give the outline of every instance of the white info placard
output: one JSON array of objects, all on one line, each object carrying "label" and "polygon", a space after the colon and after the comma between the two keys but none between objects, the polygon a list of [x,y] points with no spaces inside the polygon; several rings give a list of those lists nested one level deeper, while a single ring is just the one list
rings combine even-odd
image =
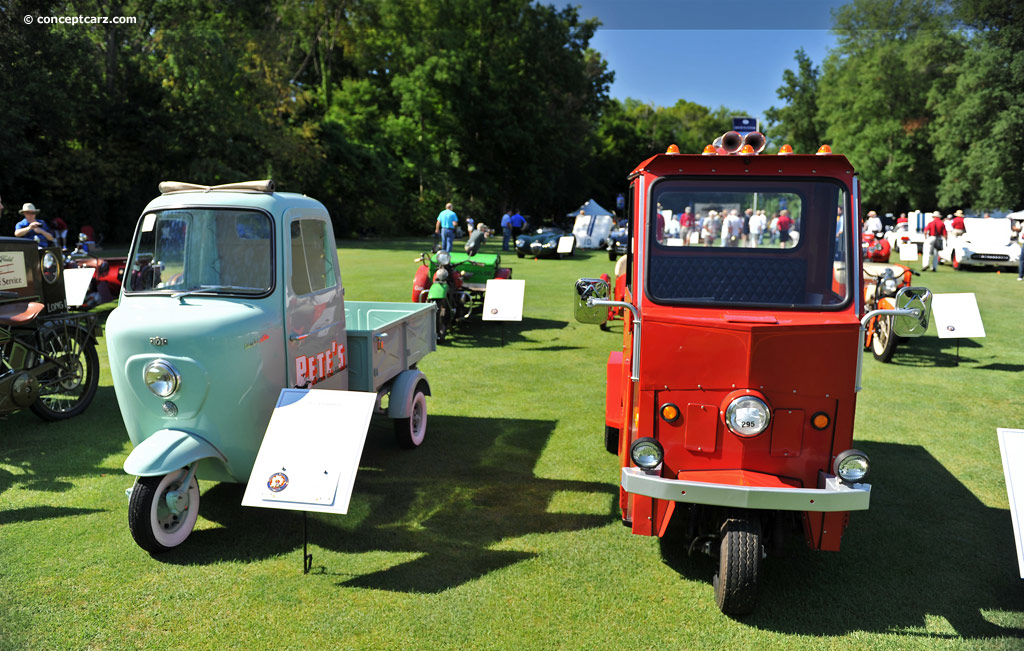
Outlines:
[{"label": "white info placard", "polygon": [[998,428],[997,430],[1010,508],[1011,518],[1016,545],[1018,567],[1020,574],[1020,578],[1024,579],[1024,430],[1016,429]]},{"label": "white info placard", "polygon": [[64,270],[64,276],[66,300],[69,306],[80,306],[84,304],[90,283],[94,275],[94,268],[84,267],[86,268],[68,268]]},{"label": "white info placard", "polygon": [[557,254],[569,254],[573,253],[575,247],[576,239],[574,235],[567,235],[559,238],[556,250]]},{"label": "white info placard", "polygon": [[984,338],[986,335],[974,293],[957,293],[953,294],[934,294],[932,300],[932,316],[939,338]]},{"label": "white info placard", "polygon": [[899,243],[899,258],[901,262],[905,261],[914,262],[918,260],[918,252],[917,245],[913,243]]},{"label": "white info placard", "polygon": [[242,500],[244,506],[343,514],[347,512],[362,451],[376,399],[375,393],[314,389],[283,389],[268,425]]},{"label": "white info placard", "polygon": [[483,309],[482,320],[487,321],[522,321],[523,305],[525,293],[525,280],[519,279],[488,279],[486,285],[486,290]]}]

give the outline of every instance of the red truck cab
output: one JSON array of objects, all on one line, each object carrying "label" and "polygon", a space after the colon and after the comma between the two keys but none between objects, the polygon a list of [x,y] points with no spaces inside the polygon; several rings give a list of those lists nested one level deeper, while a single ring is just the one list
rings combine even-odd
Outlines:
[{"label": "red truck cab", "polygon": [[[864,315],[860,251],[858,179],[849,161],[841,155],[762,156],[724,152],[717,155],[658,154],[644,161],[629,176],[630,247],[623,301],[609,301],[607,283],[589,278],[577,281],[576,317],[583,322],[599,322],[613,305],[626,309],[622,349],[608,355],[605,446],[619,455],[621,470],[620,505],[623,519],[635,534],[662,536],[675,515],[686,514],[692,548],[721,557],[714,583],[717,603],[726,614],[743,614],[753,609],[764,550],[779,544],[784,532],[799,525],[810,548],[837,551],[851,511],[869,508],[868,457],[852,447]],[[912,335],[927,327],[927,290],[909,294],[888,318],[908,318],[899,331]],[[688,207],[697,218],[693,231],[676,237],[665,225]]]}]

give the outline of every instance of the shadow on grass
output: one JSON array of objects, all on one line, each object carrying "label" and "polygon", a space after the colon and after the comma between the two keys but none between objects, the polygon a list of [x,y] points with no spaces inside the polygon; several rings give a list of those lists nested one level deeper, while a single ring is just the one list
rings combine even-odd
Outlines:
[{"label": "shadow on grass", "polygon": [[[605,483],[536,478],[533,469],[553,430],[554,421],[431,416],[427,441],[416,451],[403,451],[396,448],[388,421],[374,422],[370,429],[348,515],[309,514],[309,543],[330,551],[347,554],[379,553],[376,566],[359,571],[317,566],[319,572],[340,578],[338,585],[417,593],[437,593],[537,555],[531,552],[490,548],[499,542],[529,534],[574,531],[603,526],[616,519],[616,487]],[[243,486],[219,484],[204,492],[199,515],[223,526],[195,531],[182,548],[157,557],[160,561],[185,565],[266,558],[302,549],[302,513],[240,507]],[[593,494],[602,506],[600,514],[553,511],[548,507],[557,493]],[[301,555],[296,555],[296,571],[301,571]],[[354,557],[348,567],[365,561]]]},{"label": "shadow on grass", "polygon": [[[971,639],[1024,638],[1024,628],[1008,627],[987,620],[982,611],[1002,613],[1002,618],[1020,621],[1024,615],[1024,597],[1017,574],[1010,514],[1005,510],[987,507],[922,447],[879,443],[864,446],[872,460],[872,503],[869,511],[852,513],[840,553],[815,552],[805,548],[801,532],[788,542],[785,557],[764,560],[757,609],[739,621],[752,627],[790,634],[823,636],[842,635],[852,631],[896,633],[941,639],[959,637]],[[710,583],[718,562],[700,554],[689,558],[681,546],[663,545],[664,561],[689,579],[708,581],[707,598],[714,599]],[[934,618],[944,618],[956,634],[929,633],[923,629],[936,626]]]},{"label": "shadow on grass", "polygon": [[44,422],[27,409],[12,415],[3,424],[4,430],[0,435],[0,461],[7,465],[17,467],[21,472],[16,474],[0,469],[0,502],[4,491],[17,484],[28,490],[47,492],[65,492],[74,486],[65,477],[96,476],[110,472],[97,466],[102,460],[122,449],[128,440],[120,416],[113,388],[101,386],[97,391],[93,402],[83,414],[64,421]]},{"label": "shadow on grass", "polygon": [[35,507],[28,507],[10,510],[0,511],[0,525],[22,522],[27,522],[52,519],[101,512],[101,509],[95,509],[48,506],[39,506]]},{"label": "shadow on grass", "polygon": [[[468,322],[460,323],[450,333],[447,343],[442,345],[457,348],[497,348],[514,343],[537,342],[528,333],[541,330],[558,330],[569,326],[567,321],[526,317],[517,322],[483,322],[477,317],[473,317]],[[575,347],[560,347],[541,348],[536,350],[559,350],[574,349]]]},{"label": "shadow on grass", "polygon": [[954,367],[960,365],[977,363],[976,359],[964,356],[966,350],[983,348],[982,344],[970,339],[959,339],[959,352],[957,346],[957,339],[941,339],[931,336],[900,341],[891,359],[892,364],[900,366],[925,367]]}]

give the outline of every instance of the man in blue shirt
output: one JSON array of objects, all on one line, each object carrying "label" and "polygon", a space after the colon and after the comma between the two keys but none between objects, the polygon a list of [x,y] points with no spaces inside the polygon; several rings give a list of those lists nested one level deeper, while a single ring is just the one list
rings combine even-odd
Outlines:
[{"label": "man in blue shirt", "polygon": [[511,216],[510,222],[513,237],[516,237],[525,230],[527,223],[526,219],[517,211]]},{"label": "man in blue shirt", "polygon": [[34,239],[39,247],[46,247],[54,245],[55,241],[54,236],[44,221],[36,218],[38,210],[32,203],[25,203],[19,212],[24,218],[15,225],[14,237]]},{"label": "man in blue shirt", "polygon": [[452,210],[452,205],[450,202],[445,204],[445,209],[440,212],[437,218],[435,228],[435,233],[440,233],[441,239],[441,250],[451,253],[454,236],[454,230],[458,220],[456,214]]},{"label": "man in blue shirt", "polygon": [[500,224],[503,235],[503,251],[510,251],[510,241],[512,232],[511,227],[511,216],[507,210],[501,218]]}]

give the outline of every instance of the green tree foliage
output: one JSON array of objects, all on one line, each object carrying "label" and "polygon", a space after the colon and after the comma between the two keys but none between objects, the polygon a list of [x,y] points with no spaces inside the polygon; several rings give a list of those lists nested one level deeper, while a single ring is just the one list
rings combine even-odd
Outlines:
[{"label": "green tree foliage", "polygon": [[783,85],[778,88],[777,93],[779,99],[787,102],[782,108],[772,107],[766,111],[765,117],[768,124],[766,135],[776,151],[781,144],[790,144],[796,153],[814,153],[824,141],[819,127],[818,86],[820,72],[801,46],[795,53],[797,71],[785,70],[783,74]]},{"label": "green tree foliage", "polygon": [[938,115],[936,134],[936,156],[942,170],[942,180],[938,188],[939,203],[946,205],[1017,209],[1024,207],[1024,61],[1024,3],[1019,1],[963,0],[956,4],[957,16],[970,31],[970,45],[963,57],[951,70],[956,76],[955,81],[933,89],[929,105]]},{"label": "green tree foliage", "polygon": [[868,206],[896,210],[933,206],[940,177],[934,154],[934,115],[926,105],[931,88],[950,74],[950,65],[958,60],[964,46],[962,37],[951,29],[948,13],[935,0],[856,0],[834,13],[834,28],[838,35],[838,46],[824,61],[818,92],[819,118],[835,152],[847,155],[863,177],[863,202]]}]

